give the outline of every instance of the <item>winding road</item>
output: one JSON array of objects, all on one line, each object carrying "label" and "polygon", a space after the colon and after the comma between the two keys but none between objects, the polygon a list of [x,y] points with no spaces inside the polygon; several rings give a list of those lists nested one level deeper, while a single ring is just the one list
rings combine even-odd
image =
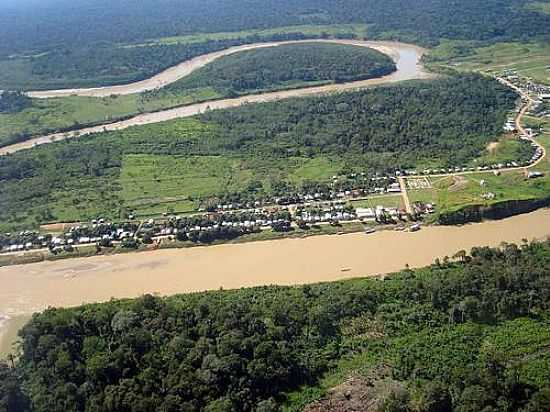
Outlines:
[{"label": "winding road", "polygon": [[37,98],[47,98],[73,95],[98,97],[136,93],[161,87],[174,82],[221,57],[238,52],[257,48],[274,47],[281,45],[308,42],[319,42],[352,45],[372,48],[390,56],[396,64],[397,70],[389,75],[378,78],[351,82],[249,95],[237,98],[216,100],[183,106],[171,109],[137,115],[128,119],[62,133],[56,133],[35,137],[25,141],[0,148],[0,156],[12,153],[39,145],[98,132],[119,130],[138,125],[143,125],[196,115],[205,111],[237,107],[244,104],[274,101],[295,97],[300,97],[349,90],[360,89],[376,85],[409,80],[430,78],[434,75],[425,71],[420,61],[426,50],[414,45],[396,42],[325,39],[277,42],[269,43],[260,43],[234,47],[197,57],[173,67],[149,79],[126,85],[87,89],[74,89],[28,92],[30,96]]}]

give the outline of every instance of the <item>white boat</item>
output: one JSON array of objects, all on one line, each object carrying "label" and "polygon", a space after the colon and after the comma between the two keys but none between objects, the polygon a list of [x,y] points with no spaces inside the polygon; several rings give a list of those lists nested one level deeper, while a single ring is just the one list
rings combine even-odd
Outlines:
[{"label": "white boat", "polygon": [[409,230],[410,232],[414,232],[419,231],[421,227],[420,224],[414,224],[410,226]]}]

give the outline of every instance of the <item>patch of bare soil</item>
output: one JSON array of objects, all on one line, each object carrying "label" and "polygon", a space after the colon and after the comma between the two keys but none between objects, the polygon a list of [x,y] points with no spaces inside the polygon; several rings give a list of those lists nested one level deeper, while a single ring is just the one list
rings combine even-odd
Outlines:
[{"label": "patch of bare soil", "polygon": [[63,232],[71,228],[72,227],[77,226],[80,224],[78,223],[52,223],[54,224],[49,224],[41,225],[40,227],[40,231],[45,232],[52,233]]},{"label": "patch of bare soil", "polygon": [[326,397],[307,406],[302,412],[375,412],[382,411],[387,400],[391,398],[396,399],[403,399],[407,398],[407,390],[400,382],[389,379],[377,380],[356,376],[352,376],[342,384],[334,388],[328,393]]},{"label": "patch of bare soil", "polygon": [[457,176],[453,176],[453,185],[451,185],[448,189],[449,192],[452,192],[459,191],[465,187],[467,185],[468,181],[464,176],[456,175]]},{"label": "patch of bare soil", "polygon": [[499,145],[499,142],[491,142],[487,145],[486,149],[488,153],[492,155],[493,154],[495,153]]}]

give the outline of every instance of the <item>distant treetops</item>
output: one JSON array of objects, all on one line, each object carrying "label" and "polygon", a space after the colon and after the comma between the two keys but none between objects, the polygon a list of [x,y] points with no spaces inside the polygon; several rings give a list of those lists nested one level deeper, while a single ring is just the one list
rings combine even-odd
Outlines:
[{"label": "distant treetops", "polygon": [[26,108],[31,106],[31,99],[23,93],[19,91],[0,91],[0,113],[15,113],[21,111]]}]

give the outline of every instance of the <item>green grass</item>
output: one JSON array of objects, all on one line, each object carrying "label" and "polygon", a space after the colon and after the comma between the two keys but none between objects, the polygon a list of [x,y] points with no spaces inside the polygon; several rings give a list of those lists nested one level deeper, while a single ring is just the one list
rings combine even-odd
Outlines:
[{"label": "green grass", "polygon": [[123,47],[131,47],[158,44],[184,44],[197,43],[214,40],[222,40],[233,39],[256,35],[264,37],[276,34],[295,33],[302,33],[307,36],[315,36],[326,35],[336,37],[340,35],[351,33],[355,34],[358,38],[364,38],[367,34],[367,25],[363,24],[336,24],[334,25],[307,25],[289,26],[263,30],[253,30],[230,32],[209,33],[159,38],[135,45],[127,45]]},{"label": "green grass", "polygon": [[[483,205],[488,206],[495,203],[512,200],[528,200],[546,198],[550,193],[550,178],[547,174],[543,178],[531,180],[526,178],[524,173],[520,171],[509,171],[497,176],[490,173],[480,173],[465,175],[459,182],[451,176],[439,179],[435,178],[432,183],[435,188],[426,190],[410,191],[409,196],[411,201],[430,201],[436,203],[438,212],[450,212],[459,210],[468,205]],[[483,198],[483,194],[492,193],[496,196],[492,199]]]},{"label": "green grass", "polygon": [[478,71],[492,74],[501,72],[506,69],[515,70],[522,76],[529,77],[541,83],[550,84],[550,43],[519,43],[515,42],[505,43],[497,43],[493,45],[484,47],[475,47],[476,43],[460,41],[445,41],[440,45],[431,51],[427,59],[433,67],[449,67],[461,71]]},{"label": "green grass", "polygon": [[293,170],[289,176],[289,180],[294,183],[299,183],[306,180],[319,181],[328,180],[333,176],[339,174],[343,164],[342,160],[326,157],[319,157],[305,160],[302,164]]},{"label": "green grass", "polygon": [[[294,157],[282,159],[270,159],[236,156],[183,156],[161,155],[124,155],[120,177],[118,182],[121,188],[120,196],[126,208],[136,212],[138,216],[157,215],[166,212],[184,213],[198,210],[199,199],[205,199],[229,192],[244,192],[252,182],[259,182],[265,192],[269,192],[273,181],[284,180],[298,185],[307,180],[321,181],[327,180],[341,168],[341,162],[322,157],[311,158]],[[64,206],[68,208],[70,214],[72,209],[70,204]]]},{"label": "green grass", "polygon": [[357,208],[373,208],[379,205],[390,208],[399,208],[403,207],[402,194],[396,194],[394,195],[390,195],[372,196],[367,199],[354,201],[350,201],[352,205]]},{"label": "green grass", "polygon": [[209,156],[178,157],[167,155],[129,155],[124,157],[120,181],[122,188],[122,197],[129,202],[152,199],[167,200],[177,197],[187,197],[192,198],[203,197],[226,191],[243,191],[251,177],[251,171],[244,168],[240,160],[227,157]]},{"label": "green grass", "polygon": [[0,145],[13,142],[17,135],[30,135],[43,134],[85,125],[99,124],[114,121],[144,112],[149,112],[167,108],[220,98],[220,94],[211,88],[206,87],[201,89],[187,90],[177,94],[167,93],[150,98],[144,99],[138,94],[99,98],[74,96],[49,99],[33,99],[33,106],[19,113],[7,114],[0,114]]}]

